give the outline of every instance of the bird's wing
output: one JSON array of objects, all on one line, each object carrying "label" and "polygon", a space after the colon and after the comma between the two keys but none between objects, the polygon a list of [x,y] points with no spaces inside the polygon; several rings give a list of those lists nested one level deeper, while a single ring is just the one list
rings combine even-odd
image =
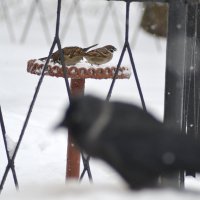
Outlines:
[{"label": "bird's wing", "polygon": [[87,56],[94,57],[105,57],[106,58],[109,53],[106,49],[95,49],[97,50],[88,51],[90,52],[86,53]]}]

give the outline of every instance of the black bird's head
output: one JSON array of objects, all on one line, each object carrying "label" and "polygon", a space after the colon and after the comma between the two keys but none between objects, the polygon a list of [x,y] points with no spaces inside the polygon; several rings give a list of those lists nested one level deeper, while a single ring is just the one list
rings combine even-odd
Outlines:
[{"label": "black bird's head", "polygon": [[78,146],[85,150],[86,149],[90,148],[90,145],[95,145],[95,141],[96,139],[99,135],[101,131],[101,128],[106,125],[108,117],[107,114],[107,108],[105,108],[106,103],[103,101],[97,98],[90,96],[83,96],[85,97],[77,96],[79,97],[72,98],[71,102],[67,110],[63,119],[59,125],[57,126],[67,128],[69,129],[71,135]]},{"label": "black bird's head", "polygon": [[114,46],[110,45],[106,45],[105,47],[109,52],[113,53],[114,51],[118,51],[117,50]]}]

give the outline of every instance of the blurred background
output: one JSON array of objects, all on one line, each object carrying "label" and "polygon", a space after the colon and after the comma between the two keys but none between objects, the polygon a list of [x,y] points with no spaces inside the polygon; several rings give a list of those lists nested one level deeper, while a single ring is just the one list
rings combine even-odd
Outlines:
[{"label": "blurred background", "polygon": [[[98,0],[99,1],[83,0],[84,1],[76,0],[67,0],[62,2],[61,18],[60,31],[60,37],[64,45],[81,45],[86,46],[96,42],[98,42],[102,44],[113,43],[118,47],[122,47],[124,41],[125,3],[121,2]],[[19,2],[18,0],[7,0],[9,1],[2,0],[0,5],[1,9],[0,17],[1,23],[1,33],[2,35],[1,40],[5,42],[14,42],[22,44],[33,44],[33,39],[37,39],[38,42],[43,45],[50,45],[53,39],[55,31],[55,23],[56,17],[57,1],[38,0],[28,1],[23,0]],[[130,43],[132,47],[136,47],[139,36],[142,30],[150,34],[157,39],[166,37],[167,27],[167,5],[160,3],[131,3],[130,28]],[[159,42],[155,40],[155,48],[159,48]],[[37,34],[33,34],[34,29],[37,29]]]}]

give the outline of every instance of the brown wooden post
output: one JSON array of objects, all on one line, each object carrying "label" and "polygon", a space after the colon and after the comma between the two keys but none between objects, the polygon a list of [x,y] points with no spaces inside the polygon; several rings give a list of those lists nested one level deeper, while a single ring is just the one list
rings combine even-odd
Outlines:
[{"label": "brown wooden post", "polygon": [[[70,132],[68,132],[68,139],[67,156],[66,174],[66,179],[71,178],[73,178],[78,179],[80,174],[80,153],[79,151],[74,144],[72,139],[71,136]],[[71,92],[72,96],[80,95],[84,95],[85,81],[85,79],[71,79]]]}]

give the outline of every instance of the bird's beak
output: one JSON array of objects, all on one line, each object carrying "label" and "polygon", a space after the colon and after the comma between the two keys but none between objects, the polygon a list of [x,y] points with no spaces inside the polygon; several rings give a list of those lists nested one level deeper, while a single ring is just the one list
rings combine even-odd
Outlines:
[{"label": "bird's beak", "polygon": [[55,126],[53,128],[54,131],[56,131],[61,128],[62,128],[66,127],[64,125],[64,121],[61,122]]}]

